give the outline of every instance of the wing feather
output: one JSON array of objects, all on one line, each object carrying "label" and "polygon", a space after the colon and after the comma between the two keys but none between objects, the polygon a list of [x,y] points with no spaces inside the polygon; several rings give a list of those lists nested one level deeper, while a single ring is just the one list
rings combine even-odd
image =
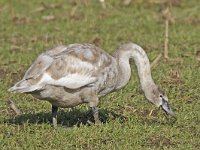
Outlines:
[{"label": "wing feather", "polygon": [[50,57],[46,55],[42,54],[41,54],[29,68],[26,72],[23,79],[35,78],[33,79],[35,79],[45,72],[45,71],[53,62],[54,61],[53,58]]},{"label": "wing feather", "polygon": [[47,84],[59,86],[63,86],[70,89],[76,89],[81,87],[92,83],[96,81],[97,79],[98,78],[94,75],[97,69],[94,65],[90,64],[91,63],[81,61],[79,58],[68,56],[70,55],[66,55],[56,59],[52,64],[46,71],[43,75],[42,79],[41,80],[41,84]]},{"label": "wing feather", "polygon": [[107,66],[111,64],[112,58],[102,50],[94,45],[88,44],[73,44],[66,46],[62,45],[48,51],[40,55],[26,72],[22,81],[24,82],[19,82],[14,86],[13,91],[21,90],[21,92],[30,92],[36,90],[42,89],[45,85],[49,85],[62,86],[71,89],[76,89],[85,86],[90,85],[98,80],[99,76],[99,72],[100,72]]}]

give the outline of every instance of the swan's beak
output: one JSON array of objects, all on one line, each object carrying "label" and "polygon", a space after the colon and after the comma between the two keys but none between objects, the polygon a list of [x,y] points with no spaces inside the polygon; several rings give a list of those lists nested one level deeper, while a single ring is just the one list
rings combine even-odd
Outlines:
[{"label": "swan's beak", "polygon": [[162,100],[162,105],[161,106],[164,111],[168,114],[172,116],[176,116],[175,115],[171,109],[169,105],[168,101],[166,101],[163,97]]}]

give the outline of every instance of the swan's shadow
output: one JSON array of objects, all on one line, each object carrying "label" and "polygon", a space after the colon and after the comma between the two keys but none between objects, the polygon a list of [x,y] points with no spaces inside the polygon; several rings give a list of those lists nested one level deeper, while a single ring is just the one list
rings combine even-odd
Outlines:
[{"label": "swan's shadow", "polygon": [[[64,127],[72,127],[75,125],[79,127],[81,125],[92,125],[90,124],[95,122],[94,121],[91,111],[84,111],[84,112],[77,109],[72,111],[66,112],[62,110],[61,109],[58,113],[58,123],[59,127],[60,125]],[[52,119],[51,112],[47,113],[40,112],[42,113],[30,114],[24,114],[11,119],[4,120],[4,123],[12,124],[21,125],[25,123],[34,124],[41,124],[45,123],[52,124]],[[121,123],[125,122],[127,120],[126,117],[120,114],[117,114],[111,111],[103,110],[104,109],[100,110],[99,111],[99,116],[102,123],[104,124],[112,120],[118,119]]]}]

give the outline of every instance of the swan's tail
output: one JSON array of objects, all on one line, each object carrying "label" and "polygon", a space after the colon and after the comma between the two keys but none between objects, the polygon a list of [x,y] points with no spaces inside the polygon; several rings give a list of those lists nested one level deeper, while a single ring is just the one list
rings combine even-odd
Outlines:
[{"label": "swan's tail", "polygon": [[24,93],[31,92],[39,89],[41,88],[37,85],[31,85],[31,80],[30,82],[31,79],[26,80],[24,79],[18,82],[12,87],[9,89],[8,90],[9,92],[13,92]]}]

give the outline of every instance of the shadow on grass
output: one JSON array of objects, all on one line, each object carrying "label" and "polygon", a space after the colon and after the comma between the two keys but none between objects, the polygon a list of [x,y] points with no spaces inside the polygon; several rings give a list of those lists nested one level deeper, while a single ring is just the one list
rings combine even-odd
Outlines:
[{"label": "shadow on grass", "polygon": [[[79,110],[75,110],[67,112],[60,110],[58,113],[58,123],[59,127],[60,125],[64,127],[72,127],[75,125],[79,127],[81,125],[92,125],[89,123],[94,123],[94,120],[91,111],[87,111],[83,112]],[[40,112],[42,113],[30,114],[23,114],[19,116],[16,116],[15,118],[4,120],[3,123],[12,124],[21,125],[25,123],[32,124],[41,124],[45,123],[52,124],[52,121],[51,112],[47,113],[44,113]],[[99,110],[99,116],[102,123],[104,124],[110,121],[110,120],[114,120],[116,119],[120,121],[122,123],[126,121],[126,117],[122,116],[124,115],[113,113],[115,112],[104,110]]]}]

